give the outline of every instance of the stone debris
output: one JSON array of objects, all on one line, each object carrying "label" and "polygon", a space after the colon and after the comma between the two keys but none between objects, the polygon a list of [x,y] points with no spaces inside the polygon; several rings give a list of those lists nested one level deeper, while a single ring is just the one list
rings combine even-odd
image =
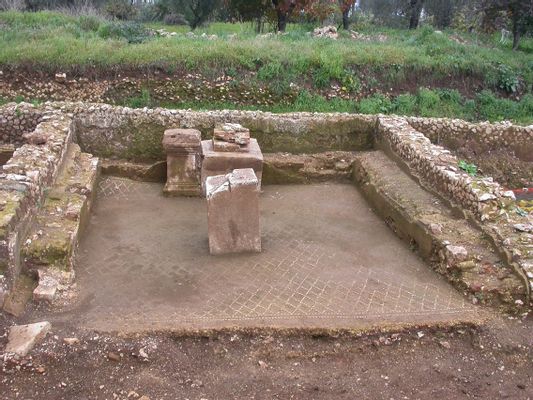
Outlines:
[{"label": "stone debris", "polygon": [[351,30],[349,32],[352,39],[360,41],[364,41],[371,42],[371,41],[384,42],[388,40],[388,36],[387,36],[383,34],[372,35],[368,35]]},{"label": "stone debris", "polygon": [[449,261],[455,264],[466,260],[468,256],[468,252],[467,251],[464,247],[460,246],[448,245],[446,248],[447,257]]},{"label": "stone debris", "polygon": [[66,73],[56,73],[55,76],[55,81],[59,83],[65,83],[67,79],[67,77]]},{"label": "stone debris", "polygon": [[517,230],[517,231],[522,232],[530,233],[533,232],[533,224],[516,224],[512,226]]},{"label": "stone debris", "polygon": [[48,321],[26,325],[14,326],[9,329],[8,342],[4,352],[11,353],[24,358],[38,342],[42,340],[51,329],[51,325]]},{"label": "stone debris", "polygon": [[208,229],[210,254],[217,254],[252,252],[261,252],[261,237],[259,221],[259,182],[252,168],[237,169],[227,175],[211,176],[206,179],[206,194],[208,209]]},{"label": "stone debris", "polygon": [[41,301],[46,301],[51,303],[55,298],[59,285],[59,281],[53,272],[48,268],[44,269],[39,269],[38,272],[39,282],[38,286],[34,289],[33,294],[33,300],[38,302]]},{"label": "stone debris", "polygon": [[338,34],[337,29],[335,26],[326,26],[324,27],[319,27],[314,29],[313,33],[313,37],[327,38],[336,40],[338,38]]},{"label": "stone debris", "polygon": [[249,129],[243,127],[242,125],[234,123],[226,123],[215,126],[213,135],[214,139],[224,141],[224,142],[235,143],[242,146],[250,144],[250,133]]}]

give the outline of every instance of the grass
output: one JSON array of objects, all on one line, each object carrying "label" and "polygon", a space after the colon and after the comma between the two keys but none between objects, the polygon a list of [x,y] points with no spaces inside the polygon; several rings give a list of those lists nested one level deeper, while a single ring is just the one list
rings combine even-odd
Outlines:
[{"label": "grass", "polygon": [[327,99],[319,95],[303,90],[294,101],[271,105],[237,105],[233,102],[207,101],[188,101],[177,103],[166,103],[154,102],[147,90],[143,90],[141,96],[125,99],[122,104],[134,108],[160,106],[171,108],[202,110],[219,109],[259,110],[280,113],[300,111],[315,112],[341,112],[371,114],[391,114],[411,116],[458,118],[470,121],[496,121],[509,120],[521,124],[533,124],[533,95],[527,95],[518,102],[498,98],[489,91],[483,91],[473,99],[466,99],[456,91],[452,91],[439,89],[433,90],[422,88],[414,94],[403,94],[392,98],[379,94],[374,95],[358,101],[339,99]]},{"label": "grass", "polygon": [[[252,70],[267,63],[278,63],[290,75],[307,74],[310,70],[323,71],[328,77],[333,78],[346,68],[356,66],[411,68],[422,70],[444,76],[448,74],[474,74],[491,77],[495,84],[498,78],[498,65],[504,64],[527,84],[533,83],[533,56],[525,52],[511,52],[508,48],[458,44],[450,39],[449,35],[436,33],[428,28],[413,32],[402,30],[381,30],[390,38],[386,43],[357,41],[345,38],[334,41],[309,38],[305,32],[306,27],[294,26],[282,37],[266,38],[256,37],[250,24],[227,24],[215,23],[197,32],[222,35],[237,34],[238,40],[208,40],[200,38],[192,39],[180,34],[170,38],[151,37],[142,43],[128,43],[127,38],[117,36],[101,37],[111,23],[91,17],[74,17],[52,12],[27,13],[3,12],[0,16],[0,22],[3,26],[0,35],[0,64],[13,65],[32,63],[51,68],[64,68],[89,65],[107,67],[119,65],[142,66],[157,64],[182,64],[189,68],[198,68],[205,65],[223,68],[229,67]],[[189,29],[182,26],[168,27],[158,24],[150,24],[154,28],[163,28],[184,33]]]},{"label": "grass", "polygon": [[[95,68],[101,70],[115,70],[120,67],[145,69],[156,66],[170,71],[183,70],[214,76],[223,72],[245,82],[268,85],[273,92],[282,93],[294,81],[303,89],[294,101],[267,106],[239,106],[240,108],[267,109],[271,111],[337,111],[435,116],[453,116],[471,120],[486,119],[493,120],[510,119],[517,122],[529,123],[533,118],[531,91],[533,83],[533,39],[524,39],[518,52],[511,51],[509,43],[500,44],[498,35],[479,35],[447,31],[440,33],[427,26],[415,31],[368,26],[357,30],[370,36],[380,34],[389,37],[386,42],[352,40],[347,32],[341,31],[339,40],[317,39],[308,37],[312,26],[290,24],[286,35],[265,37],[257,36],[251,24],[214,23],[195,31],[196,37],[190,38],[185,35],[190,29],[185,26],[168,26],[157,23],[119,23],[88,16],[75,17],[54,12],[21,13],[17,12],[0,12],[0,66],[14,67],[27,66],[48,71]],[[446,82],[454,80],[475,79],[481,82],[485,90],[465,97],[451,87],[434,90],[412,87],[400,96],[391,97],[378,93],[357,101],[336,99],[326,100],[321,92],[336,84],[355,96],[364,89],[369,91],[401,84],[413,75]],[[215,103],[206,101],[185,101],[180,107],[235,108],[234,104]],[[179,33],[169,38],[150,35],[150,29],[163,29]],[[149,93],[123,102],[142,105],[152,102]],[[520,95],[521,101],[510,101],[492,93]],[[220,36],[216,41],[202,38],[202,33]]]}]

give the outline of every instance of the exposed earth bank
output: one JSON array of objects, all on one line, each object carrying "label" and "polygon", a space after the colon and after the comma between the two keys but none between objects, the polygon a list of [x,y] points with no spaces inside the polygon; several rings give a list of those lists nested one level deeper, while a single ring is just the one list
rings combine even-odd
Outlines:
[{"label": "exposed earth bank", "polygon": [[[294,105],[303,91],[309,96],[320,96],[325,100],[348,100],[359,101],[380,92],[391,97],[409,93],[415,95],[420,88],[455,90],[467,99],[471,99],[487,87],[482,77],[473,75],[456,75],[438,76],[431,71],[407,70],[399,76],[393,66],[377,71],[363,67],[351,72],[356,84],[332,80],[329,84],[317,86],[309,76],[301,76],[289,81],[276,77],[264,78],[257,71],[217,68],[207,68],[201,71],[189,70],[170,65],[166,67],[151,66],[143,67],[117,67],[105,70],[89,67],[68,68],[60,71],[29,65],[13,67],[0,66],[0,98],[8,100],[44,101],[48,100],[100,102],[120,105],[139,106],[188,106],[192,104],[226,104],[235,107],[259,107],[268,108]],[[511,95],[495,86],[492,90],[499,96],[515,100],[527,93],[526,87]]]}]

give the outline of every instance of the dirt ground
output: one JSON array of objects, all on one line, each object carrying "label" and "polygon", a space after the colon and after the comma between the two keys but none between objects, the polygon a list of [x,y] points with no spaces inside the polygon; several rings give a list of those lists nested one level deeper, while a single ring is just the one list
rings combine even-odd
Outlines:
[{"label": "dirt ground", "polygon": [[[3,399],[210,399],[456,399],[469,398],[492,399],[500,398],[517,399],[533,399],[533,319],[511,321],[498,319],[480,328],[464,326],[447,329],[419,328],[399,333],[359,335],[335,334],[328,336],[258,332],[253,333],[231,332],[180,337],[169,334],[149,334],[132,337],[66,328],[57,326],[30,356],[18,361],[1,359],[0,390]],[[5,344],[7,327],[11,322],[3,317],[0,321],[0,349]],[[66,344],[64,338],[77,338],[79,342]]]}]

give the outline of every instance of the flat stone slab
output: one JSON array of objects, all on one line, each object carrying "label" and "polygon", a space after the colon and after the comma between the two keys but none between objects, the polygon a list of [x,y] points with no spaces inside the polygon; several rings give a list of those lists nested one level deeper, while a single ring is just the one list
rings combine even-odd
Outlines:
[{"label": "flat stone slab", "polygon": [[59,323],[106,331],[143,332],[157,330],[185,331],[203,329],[245,328],[312,329],[362,329],[388,326],[462,322],[479,319],[480,311],[414,254],[372,211],[354,186],[337,184],[265,186],[261,195],[262,252],[211,257],[207,238],[206,200],[198,198],[166,198],[161,192],[161,185],[107,177],[100,183],[99,198],[90,224],[80,245],[77,272],[79,303],[55,315],[45,310],[33,317]]},{"label": "flat stone slab", "polygon": [[35,323],[27,325],[14,326],[10,328],[8,336],[8,342],[4,352],[8,353],[13,353],[21,357],[26,356],[36,344],[44,338],[51,328],[51,323],[46,321],[44,322]]}]

